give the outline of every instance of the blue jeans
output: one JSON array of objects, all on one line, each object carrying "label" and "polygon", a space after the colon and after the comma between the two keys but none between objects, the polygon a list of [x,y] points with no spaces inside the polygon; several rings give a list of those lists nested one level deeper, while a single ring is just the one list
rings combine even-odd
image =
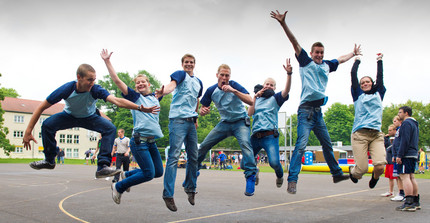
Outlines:
[{"label": "blue jeans", "polygon": [[127,171],[124,173],[126,178],[116,184],[116,188],[119,193],[123,193],[126,189],[132,186],[140,184],[151,180],[154,178],[160,178],[163,174],[163,165],[161,157],[157,147],[156,143],[147,143],[147,142],[136,145],[133,137],[130,141],[130,148],[134,157],[140,168],[131,171]]},{"label": "blue jeans", "polygon": [[269,135],[262,138],[252,137],[251,138],[251,142],[254,154],[258,154],[262,148],[263,149],[265,150],[267,154],[270,166],[274,169],[276,174],[277,178],[282,178],[284,174],[283,175],[283,170],[282,166],[280,162],[279,149],[279,137],[274,137],[273,135]]},{"label": "blue jeans", "polygon": [[330,137],[321,112],[320,110],[309,109],[299,108],[298,113],[297,141],[292,156],[289,171],[288,182],[297,182],[299,173],[301,169],[301,160],[303,156],[305,149],[309,139],[309,135],[311,130],[313,131],[320,142],[322,146],[323,154],[332,175],[333,176],[338,176],[343,175],[342,169],[339,166],[334,156]]},{"label": "blue jeans", "polygon": [[114,141],[116,134],[116,128],[111,122],[104,118],[99,115],[95,114],[85,118],[76,118],[70,115],[63,111],[59,113],[53,115],[45,120],[42,125],[42,139],[44,148],[44,152],[46,160],[53,163],[55,162],[56,150],[57,140],[56,142],[55,136],[57,131],[71,128],[75,127],[79,127],[98,132],[102,134],[101,147],[98,156],[98,171],[105,165],[110,166],[111,160],[111,153]]},{"label": "blue jeans", "polygon": [[164,183],[163,198],[173,198],[176,178],[177,172],[177,165],[179,157],[181,152],[181,148],[183,143],[185,144],[185,150],[187,154],[186,174],[185,179],[183,183],[184,190],[187,192],[195,192],[196,188],[197,174],[197,132],[194,124],[195,123],[178,118],[176,119],[170,119],[169,124],[169,137],[170,148],[168,152],[168,156],[166,165],[166,169],[164,177]]},{"label": "blue jeans", "polygon": [[221,122],[216,125],[207,136],[201,144],[198,153],[198,163],[200,164],[204,160],[206,155],[211,148],[219,142],[228,137],[233,135],[237,139],[243,154],[243,158],[240,165],[244,172],[246,178],[254,174],[256,174],[257,170],[254,158],[254,155],[250,141],[250,127],[246,126],[244,120],[240,120],[235,122]]}]

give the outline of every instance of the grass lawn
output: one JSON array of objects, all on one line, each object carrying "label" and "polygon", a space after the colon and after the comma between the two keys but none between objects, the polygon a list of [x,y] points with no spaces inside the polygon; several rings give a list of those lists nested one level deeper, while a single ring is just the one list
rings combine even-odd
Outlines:
[{"label": "grass lawn", "polygon": [[[30,163],[34,161],[41,160],[41,159],[22,158],[11,159],[0,158],[0,163]],[[65,159],[65,164],[78,165],[83,165],[87,162],[85,160],[81,159]],[[89,164],[92,162],[88,161]]]}]

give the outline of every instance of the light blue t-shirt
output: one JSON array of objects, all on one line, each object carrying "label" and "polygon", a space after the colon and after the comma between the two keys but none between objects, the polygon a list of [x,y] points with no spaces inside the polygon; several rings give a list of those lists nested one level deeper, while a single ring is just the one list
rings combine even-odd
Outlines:
[{"label": "light blue t-shirt", "polygon": [[[143,137],[151,137],[160,138],[164,136],[162,132],[161,128],[159,124],[159,113],[156,114],[141,112],[137,110],[131,110],[132,115],[133,119],[133,135],[136,131]],[[141,94],[128,87],[128,95],[121,94],[123,97],[130,101],[135,103],[139,105],[143,105],[145,107],[160,106],[159,100],[155,96],[153,93],[144,96]]]},{"label": "light blue t-shirt", "polygon": [[177,84],[176,88],[173,92],[173,97],[170,108],[169,118],[185,118],[196,117],[199,115],[196,111],[198,99],[202,93],[203,85],[201,81],[195,76],[191,76],[182,70],[174,72],[171,76],[171,80],[175,80]]},{"label": "light blue t-shirt", "polygon": [[268,98],[260,97],[256,99],[255,105],[255,109],[253,117],[253,121],[252,134],[261,131],[267,131],[274,130],[278,129],[278,113],[280,108],[287,99],[288,101],[289,95],[283,99],[282,92],[279,92],[274,95]]},{"label": "light blue t-shirt", "polygon": [[66,105],[65,106],[64,111],[69,114],[76,118],[84,118],[88,117],[92,115],[96,112],[96,105],[97,99],[102,99],[106,102],[106,98],[110,95],[108,91],[103,88],[99,85],[94,85],[89,92],[76,92],[76,85],[77,81],[71,81],[61,86],[49,95],[46,99],[50,104],[55,104],[64,99]]},{"label": "light blue t-shirt", "polygon": [[373,94],[366,94],[359,88],[354,91],[352,88],[352,94],[358,96],[354,102],[355,114],[354,122],[352,132],[353,133],[360,129],[365,128],[375,129],[376,130],[381,131],[382,121],[382,117],[383,109],[382,102],[385,92],[385,87],[381,88]]},{"label": "light blue t-shirt", "polygon": [[[201,105],[208,107],[211,103],[213,101],[219,112],[221,117],[221,121],[233,122],[238,120],[243,119],[247,116],[246,110],[242,102],[239,97],[237,97],[234,93],[230,92],[225,92],[220,89],[217,83],[207,89],[201,101]],[[245,94],[249,94],[248,91],[235,81],[229,81],[229,85],[233,88]]]},{"label": "light blue t-shirt", "polygon": [[329,73],[337,70],[339,63],[336,59],[330,61],[328,60],[323,60],[321,64],[316,64],[308,55],[306,51],[302,48],[300,55],[296,57],[300,65],[300,75],[302,83],[302,89],[300,101],[300,105],[306,102],[324,99],[324,104],[327,102],[328,98],[325,94],[328,78]]}]

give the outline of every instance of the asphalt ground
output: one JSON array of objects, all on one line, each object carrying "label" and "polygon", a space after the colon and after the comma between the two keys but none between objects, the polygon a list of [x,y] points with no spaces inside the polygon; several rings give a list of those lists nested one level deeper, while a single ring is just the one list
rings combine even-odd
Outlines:
[{"label": "asphalt ground", "polygon": [[394,209],[402,203],[389,201],[389,198],[378,196],[388,190],[388,180],[383,178],[373,190],[368,188],[369,177],[364,177],[357,185],[348,180],[334,184],[330,175],[300,174],[296,195],[286,193],[286,180],[280,189],[275,186],[275,173],[260,173],[260,182],[253,197],[244,196],[245,182],[243,172],[215,170],[202,170],[198,180],[198,192],[195,206],[190,205],[181,185],[185,174],[185,169],[178,169],[174,200],[178,208],[178,212],[172,212],[167,209],[162,199],[163,179],[159,178],[131,188],[131,192],[123,194],[120,205],[115,204],[111,197],[111,180],[94,179],[96,166],[76,165],[59,165],[53,170],[34,170],[25,164],[0,164],[0,222],[144,222],[352,222],[427,222],[430,217],[430,179],[418,179],[422,210],[414,212],[401,212]]}]

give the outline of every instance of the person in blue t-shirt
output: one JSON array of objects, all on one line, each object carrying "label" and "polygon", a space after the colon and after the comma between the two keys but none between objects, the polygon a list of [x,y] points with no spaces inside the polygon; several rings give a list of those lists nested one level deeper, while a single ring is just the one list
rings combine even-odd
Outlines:
[{"label": "person in blue t-shirt", "polygon": [[93,67],[87,64],[81,64],[77,70],[77,80],[69,82],[63,85],[50,94],[36,109],[28,125],[23,139],[24,147],[31,150],[30,141],[36,141],[32,134],[33,128],[43,112],[50,107],[63,99],[65,103],[64,111],[53,115],[46,119],[42,125],[42,138],[44,149],[45,159],[30,163],[30,167],[34,169],[55,169],[56,143],[55,135],[57,131],[76,127],[80,127],[99,132],[103,136],[100,151],[98,157],[98,166],[96,174],[96,178],[103,178],[115,175],[121,171],[114,168],[109,167],[112,159],[111,154],[113,144],[116,133],[116,127],[109,121],[101,116],[100,113],[96,108],[96,101],[99,99],[110,102],[120,107],[143,111],[145,108],[122,98],[117,98],[99,85],[95,84],[96,77],[96,73]]},{"label": "person in blue t-shirt", "polygon": [[[267,154],[270,166],[274,169],[277,177],[276,182],[277,187],[280,188],[284,182],[282,165],[280,162],[279,148],[278,115],[279,110],[283,103],[288,100],[291,86],[292,67],[290,63],[290,59],[287,59],[284,68],[287,73],[287,79],[286,84],[283,90],[275,94],[276,86],[276,81],[271,78],[266,79],[261,90],[255,89],[256,93],[254,96],[254,105],[250,106],[248,110],[248,115],[253,117],[253,121],[251,143],[254,154],[258,154],[264,148]],[[258,186],[258,175],[257,173],[256,184]]]},{"label": "person in blue t-shirt", "polygon": [[200,115],[202,116],[207,115],[210,111],[210,105],[212,100],[219,111],[221,118],[220,122],[214,127],[201,144],[198,153],[198,160],[199,166],[206,156],[206,155],[211,148],[219,142],[230,136],[236,137],[243,153],[243,159],[241,163],[241,167],[244,171],[246,182],[246,186],[245,195],[250,196],[254,195],[255,185],[255,180],[257,169],[251,144],[250,143],[250,125],[248,116],[243,102],[249,105],[253,105],[253,101],[247,90],[238,83],[234,81],[230,80],[231,70],[229,66],[225,64],[219,66],[216,76],[218,80],[218,82],[207,89],[201,101]]},{"label": "person in blue t-shirt", "polygon": [[171,74],[171,82],[167,85],[156,91],[157,97],[169,94],[173,92],[173,98],[170,106],[169,119],[169,139],[170,147],[168,154],[164,179],[164,188],[162,197],[168,209],[172,211],[177,211],[173,196],[177,171],[177,165],[183,143],[185,145],[185,150],[187,154],[186,175],[183,184],[184,190],[188,196],[188,200],[191,205],[195,204],[197,173],[198,166],[197,161],[198,148],[197,147],[197,130],[198,125],[197,121],[198,115],[199,98],[202,94],[203,85],[199,78],[194,75],[195,57],[190,54],[186,54],[181,59],[183,70],[177,71]]},{"label": "person in blue t-shirt", "polygon": [[381,131],[383,106],[382,101],[386,91],[383,80],[383,73],[382,54],[378,54],[377,59],[377,76],[375,84],[370,76],[364,76],[358,82],[357,73],[360,62],[360,58],[357,57],[351,71],[351,93],[354,101],[355,115],[351,136],[351,143],[356,166],[349,166],[349,174],[352,182],[357,183],[368,170],[368,152],[372,159],[372,163],[374,167],[369,185],[370,188],[374,188],[378,182],[379,178],[383,173],[386,162],[386,156],[384,144],[384,133]]},{"label": "person in blue t-shirt", "polygon": [[314,43],[311,48],[310,58],[306,52],[299,44],[297,40],[286,24],[285,19],[287,11],[283,14],[271,11],[271,17],[279,22],[293,46],[295,54],[300,66],[300,74],[302,85],[300,104],[298,111],[297,141],[292,156],[289,171],[287,192],[291,194],[295,194],[297,190],[298,175],[301,169],[301,162],[309,137],[310,132],[312,129],[322,146],[323,154],[332,175],[334,183],[349,179],[349,175],[344,175],[342,170],[339,166],[334,156],[330,137],[321,112],[321,106],[325,105],[327,101],[325,93],[328,80],[328,76],[330,72],[336,71],[338,65],[347,61],[356,55],[360,54],[360,46],[355,46],[353,52],[339,57],[338,59],[330,60],[323,60],[324,54],[324,47],[322,43],[318,42]]},{"label": "person in blue t-shirt", "polygon": [[160,178],[163,174],[163,164],[155,140],[164,136],[159,124],[160,98],[156,98],[154,93],[151,92],[149,80],[147,76],[140,74],[134,78],[135,85],[135,89],[131,89],[119,78],[110,61],[111,54],[107,50],[103,50],[100,55],[105,62],[111,78],[121,91],[124,98],[132,102],[141,104],[149,108],[150,112],[146,113],[131,111],[133,119],[133,130],[132,137],[130,141],[130,149],[140,168],[129,171],[121,172],[121,181],[112,183],[112,197],[115,203],[120,204],[121,195],[125,191],[129,192],[131,187],[151,180],[154,178]]}]

